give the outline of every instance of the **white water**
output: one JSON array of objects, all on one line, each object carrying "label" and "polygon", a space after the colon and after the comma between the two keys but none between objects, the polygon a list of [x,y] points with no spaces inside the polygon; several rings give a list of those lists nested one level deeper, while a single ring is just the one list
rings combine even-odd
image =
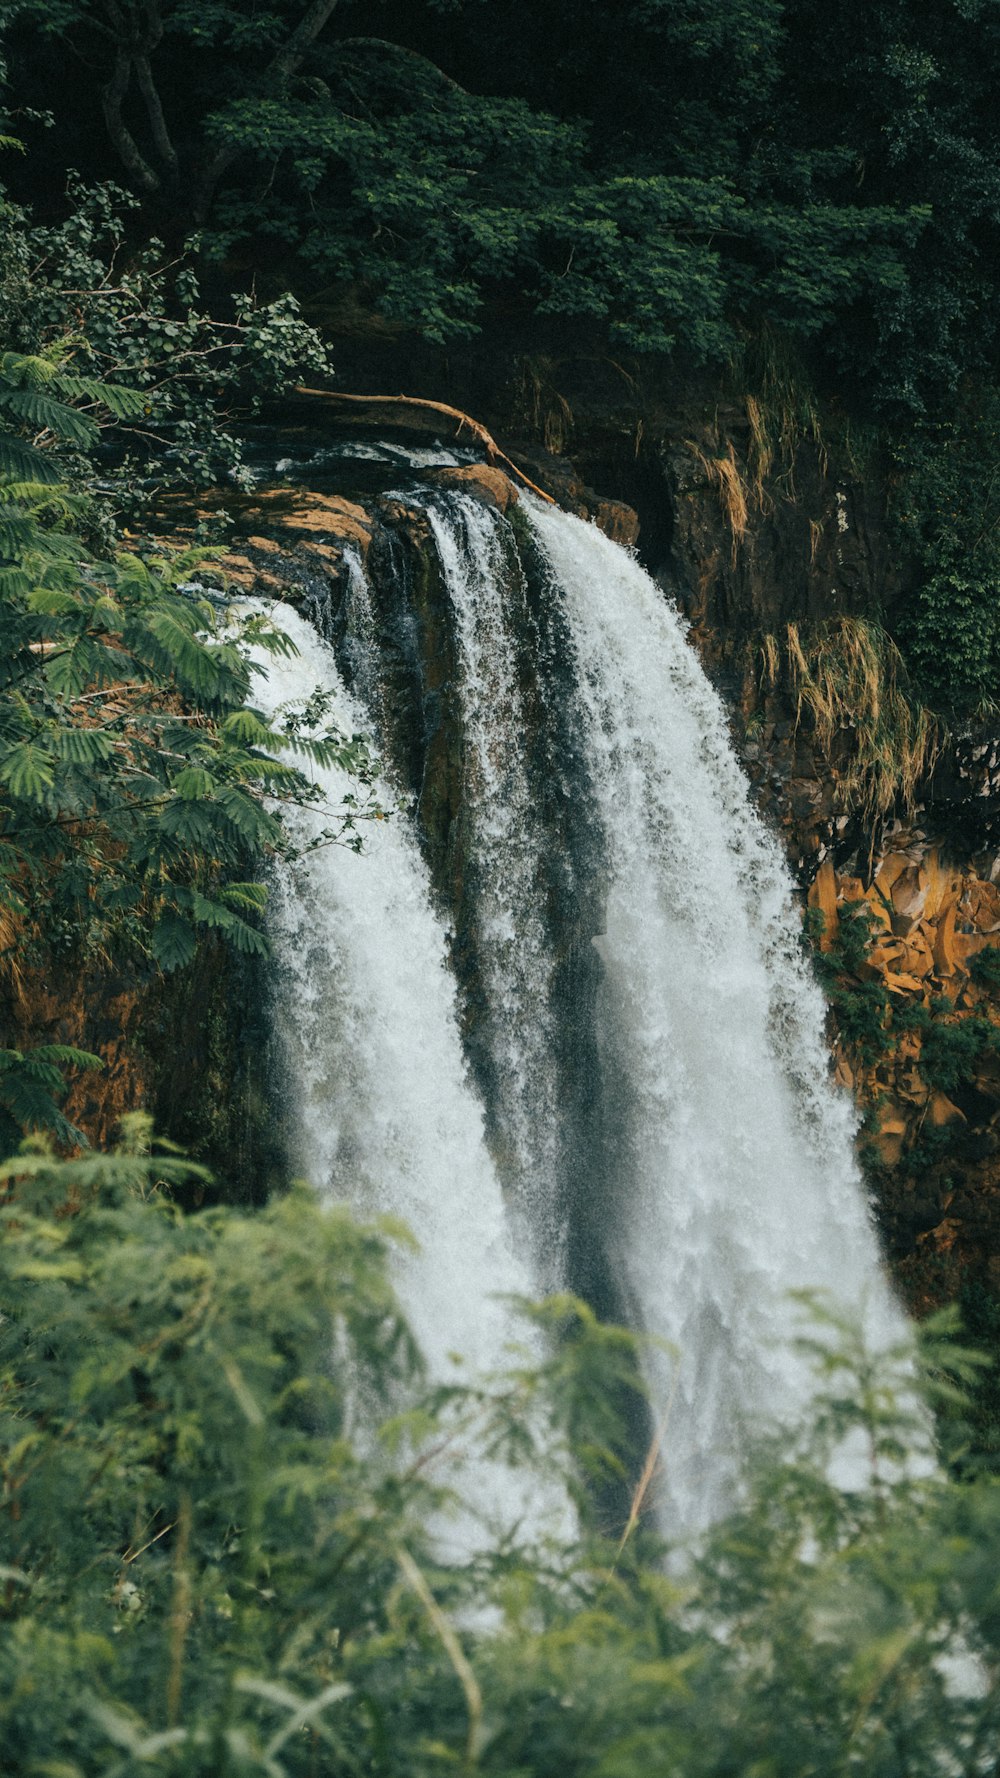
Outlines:
[{"label": "white water", "polygon": [[[542,696],[533,717],[555,735],[571,736],[568,766],[595,879],[587,906],[604,905],[596,1002],[553,1001],[555,929],[537,902],[561,835],[545,831],[515,635],[524,594],[507,521],[460,496],[426,500],[453,616],[463,771],[463,870],[477,973],[476,1038],[487,1053],[493,1158],[485,1145],[482,1109],[463,1062],[445,937],[412,830],[400,820],[371,828],[364,858],[332,846],[281,872],[271,920],[280,965],[276,1004],[303,1170],[324,1192],[407,1220],[422,1246],[399,1270],[401,1297],[435,1378],[497,1369],[521,1329],[497,1295],[570,1283],[564,1222],[589,1204],[584,1244],[598,1242],[631,1324],[672,1348],[651,1347],[646,1363],[655,1421],[666,1420],[653,1499],[660,1527],[673,1540],[695,1533],[732,1503],[752,1440],[776,1419],[790,1424],[807,1414],[814,1383],[790,1343],[799,1323],[788,1292],[819,1288],[861,1317],[876,1349],[898,1343],[905,1326],[884,1278],[853,1154],[853,1111],[830,1087],[822,998],[800,954],[800,925],[780,849],[753,812],[718,698],[706,681],[677,614],[635,561],[591,526],[532,500],[524,502],[549,575],[545,597],[568,656],[546,695],[566,701],[560,728]],[[305,698],[316,683],[338,686],[335,714],[348,732],[365,724],[338,680],[332,652],[294,612],[280,610],[301,657],[268,665],[267,708]],[[350,564],[346,626],[354,680],[375,717],[383,700],[369,592],[358,562]],[[492,1518],[531,1517],[533,1507],[505,1474],[485,1466],[474,1484]],[[573,1099],[562,1089],[574,1050],[556,1021],[576,1016],[598,1061]],[[321,775],[333,807],[351,785],[337,773]],[[325,824],[322,815],[294,817],[301,840]],[[574,1155],[578,1179],[559,1182],[559,1155]]]},{"label": "white water", "polygon": [[671,1343],[678,1357],[650,1355],[647,1368],[656,1418],[666,1414],[657,1502],[661,1526],[673,1538],[704,1526],[730,1502],[748,1443],[774,1416],[791,1423],[808,1410],[812,1376],[788,1345],[798,1320],[787,1294],[794,1289],[824,1289],[862,1317],[876,1350],[900,1340],[904,1325],[882,1272],[852,1148],[853,1112],[830,1086],[822,998],[801,957],[790,880],[777,845],[755,815],[727,734],[723,708],[684,637],[681,620],[639,565],[592,526],[532,501],[530,518],[551,573],[552,597],[562,600],[574,651],[581,739],[610,860],[598,1019],[605,1097],[615,1106],[619,1164],[614,1203],[607,1206],[608,1247],[635,1325]]},{"label": "white water", "polygon": [[521,578],[518,560],[494,514],[472,498],[459,496],[427,510],[451,604],[460,663],[458,692],[464,737],[463,800],[477,890],[474,938],[478,949],[485,1001],[484,1036],[493,1065],[496,1137],[511,1208],[526,1228],[539,1282],[552,1291],[561,1287],[564,1267],[563,1238],[557,1211],[557,1094],[551,1002],[553,961],[540,906],[539,866],[545,844],[534,801],[524,749],[527,721],[518,682],[510,577]]},{"label": "white water", "polygon": [[[512,1344],[526,1345],[525,1325],[501,1297],[532,1294],[531,1280],[513,1252],[496,1175],[484,1143],[482,1111],[467,1079],[456,1022],[454,985],[446,964],[443,926],[432,910],[419,850],[405,822],[395,819],[370,824],[362,857],[334,843],[279,868],[271,902],[270,929],[276,952],[275,1017],[289,1085],[297,1166],[325,1198],[349,1202],[362,1216],[388,1214],[403,1219],[419,1239],[420,1252],[398,1256],[394,1280],[434,1382],[474,1382],[510,1364]],[[363,730],[363,719],[339,679],[332,651],[295,610],[278,604],[269,615],[296,643],[298,657],[268,660],[254,697],[271,714],[303,703],[317,686],[335,691],[332,719],[348,734]],[[474,1463],[460,1472],[460,1453],[452,1448],[433,1474],[461,1485],[481,1519],[506,1525],[527,1521],[537,1531],[550,1508],[567,1527],[562,1498],[545,1500],[499,1465]],[[327,827],[354,785],[344,772],[314,769],[326,807],[293,811],[288,819],[294,841],[304,846]],[[466,1519],[456,1532],[459,1548],[475,1547],[479,1538]],[[383,803],[395,801],[392,787],[382,787]]]}]

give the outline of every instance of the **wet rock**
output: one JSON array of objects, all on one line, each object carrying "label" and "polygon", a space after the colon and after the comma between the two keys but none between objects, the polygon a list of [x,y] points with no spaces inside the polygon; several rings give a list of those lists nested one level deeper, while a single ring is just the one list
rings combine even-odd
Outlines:
[{"label": "wet rock", "polygon": [[446,466],[426,471],[425,478],[430,484],[447,487],[469,494],[504,514],[519,498],[518,491],[511,479],[498,467],[476,464],[461,466]]},{"label": "wet rock", "polygon": [[639,518],[634,509],[622,502],[607,500],[599,500],[593,510],[593,521],[607,536],[624,547],[631,549],[637,544],[639,536]]}]

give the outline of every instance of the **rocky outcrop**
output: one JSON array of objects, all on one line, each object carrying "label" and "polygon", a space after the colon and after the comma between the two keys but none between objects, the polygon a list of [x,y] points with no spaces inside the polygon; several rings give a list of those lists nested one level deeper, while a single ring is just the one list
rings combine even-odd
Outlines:
[{"label": "rocky outcrop", "polygon": [[837,1080],[854,1095],[864,1120],[862,1142],[876,1194],[877,1211],[896,1270],[915,1309],[925,1309],[954,1295],[963,1275],[982,1276],[993,1290],[1000,1285],[1000,890],[996,881],[950,863],[922,832],[897,827],[870,884],[824,860],[807,894],[819,945],[819,969],[831,993],[834,1015],[833,1041]]},{"label": "rocky outcrop", "polygon": [[489,465],[474,465],[438,467],[427,471],[425,478],[430,485],[449,488],[466,493],[490,507],[505,514],[518,499],[518,492],[512,481],[503,471]]}]

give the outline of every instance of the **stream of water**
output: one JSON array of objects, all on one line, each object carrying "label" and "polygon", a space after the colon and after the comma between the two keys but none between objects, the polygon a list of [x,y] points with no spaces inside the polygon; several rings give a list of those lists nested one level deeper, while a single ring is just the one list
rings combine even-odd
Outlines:
[{"label": "stream of water", "polygon": [[[435,1375],[494,1368],[519,1332],[503,1294],[565,1286],[587,1290],[651,1339],[644,1362],[661,1452],[652,1497],[662,1530],[673,1539],[696,1533],[731,1502],[751,1443],[775,1417],[791,1422],[808,1411],[812,1376],[794,1349],[794,1291],[822,1289],[862,1319],[876,1347],[899,1340],[904,1324],[885,1279],[853,1151],[852,1109],[830,1086],[822,998],[803,959],[790,879],[776,842],[758,819],[728,737],[725,715],[669,602],[633,558],[587,523],[526,497],[520,505],[527,533],[462,494],[414,493],[431,525],[454,642],[456,743],[462,777],[462,973],[415,825],[404,816],[375,827],[363,858],[330,846],[281,871],[271,918],[277,956],[276,1016],[302,1166],[320,1190],[405,1219],[419,1237],[420,1254],[400,1261],[401,1296]],[[351,562],[344,644],[361,707],[342,688],[333,649],[294,611],[280,614],[300,654],[270,667],[270,708],[334,685],[342,727],[379,726],[385,705],[372,604],[357,560]],[[332,804],[348,786],[333,775],[324,787]],[[297,815],[304,839],[316,814]]]}]

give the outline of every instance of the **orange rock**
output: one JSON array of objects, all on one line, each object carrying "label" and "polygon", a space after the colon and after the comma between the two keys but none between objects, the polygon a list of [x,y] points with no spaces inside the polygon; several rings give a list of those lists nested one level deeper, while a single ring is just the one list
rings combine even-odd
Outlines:
[{"label": "orange rock", "polygon": [[[931,1092],[915,1067],[897,1076],[897,1090],[900,1096],[906,1103],[918,1106],[926,1104]],[[907,1033],[900,1045],[900,1057],[904,1057],[904,1048],[906,1048],[906,1060],[915,1053],[908,1047],[915,1039],[918,1045],[915,1054],[919,1055],[919,1033]]]},{"label": "orange rock", "polygon": [[921,883],[921,873],[919,867],[910,864],[896,877],[891,889],[891,901],[896,914],[901,918],[916,921],[924,911],[927,895],[926,885]]},{"label": "orange rock", "polygon": [[857,974],[864,979],[877,979],[884,976],[898,965],[905,953],[904,943],[887,935],[878,939],[868,952],[867,956],[858,969]]},{"label": "orange rock", "polygon": [[916,976],[886,970],[884,978],[889,991],[895,994],[903,995],[915,993],[921,994],[923,989],[923,982]]},{"label": "orange rock", "polygon": [[962,916],[982,934],[1000,932],[1000,891],[994,883],[974,877],[967,885],[961,901]]},{"label": "orange rock", "polygon": [[918,930],[908,935],[905,946],[905,964],[907,972],[920,978],[927,976],[933,968],[933,953],[922,932]]},{"label": "orange rock", "polygon": [[956,902],[951,902],[944,913],[937,926],[933,947],[934,962],[938,972],[943,977],[953,976],[956,968],[955,933]]},{"label": "orange rock", "polygon": [[900,877],[911,868],[909,859],[903,854],[895,853],[888,855],[881,863],[876,874],[875,883],[881,894],[887,898],[891,895],[893,887]]},{"label": "orange rock", "polygon": [[937,849],[928,853],[920,870],[921,883],[927,887],[923,914],[930,921],[938,920],[948,907],[958,900],[962,885],[961,876],[951,867],[942,865]]},{"label": "orange rock", "polygon": [[865,899],[865,888],[860,878],[854,877],[843,877],[838,880],[838,892],[840,901],[848,903],[855,903]]},{"label": "orange rock", "polygon": [[633,548],[638,540],[640,525],[638,516],[633,508],[622,502],[601,499],[594,508],[593,521],[609,538],[627,548]]},{"label": "orange rock", "polygon": [[473,465],[441,467],[428,472],[427,479],[435,483],[469,493],[495,509],[505,513],[518,499],[518,491],[507,475],[501,469],[488,465]]},{"label": "orange rock", "polygon": [[845,1058],[841,1056],[837,1061],[834,1076],[836,1084],[852,1093],[855,1085],[855,1078],[853,1070]]},{"label": "orange rock", "polygon": [[907,1119],[902,1108],[892,1104],[880,1113],[879,1127],[874,1140],[882,1164],[891,1167],[897,1165],[901,1157],[903,1144],[907,1129]]},{"label": "orange rock", "polygon": [[891,916],[888,908],[874,883],[865,893],[864,898],[867,902],[875,921],[879,925],[887,932],[891,932]]},{"label": "orange rock", "polygon": [[808,891],[807,902],[809,907],[819,909],[823,914],[824,928],[820,941],[820,948],[824,951],[829,951],[834,943],[839,925],[837,906],[837,881],[832,861],[828,858],[821,865]]},{"label": "orange rock", "polygon": [[958,966],[967,968],[969,959],[987,947],[990,941],[985,933],[964,933],[956,932],[953,941],[953,950]]},{"label": "orange rock", "polygon": [[958,1219],[946,1217],[934,1228],[917,1236],[918,1242],[932,1244],[940,1251],[949,1251],[961,1229],[961,1224]]},{"label": "orange rock", "polygon": [[929,1108],[929,1115],[931,1123],[936,1127],[943,1127],[957,1120],[966,1121],[964,1114],[943,1092],[935,1091],[931,1096]]},{"label": "orange rock", "polygon": [[278,520],[281,528],[309,533],[326,543],[342,539],[352,543],[363,552],[369,547],[372,533],[372,521],[364,508],[343,497],[322,495],[311,492],[296,501],[290,511],[282,511]]}]

